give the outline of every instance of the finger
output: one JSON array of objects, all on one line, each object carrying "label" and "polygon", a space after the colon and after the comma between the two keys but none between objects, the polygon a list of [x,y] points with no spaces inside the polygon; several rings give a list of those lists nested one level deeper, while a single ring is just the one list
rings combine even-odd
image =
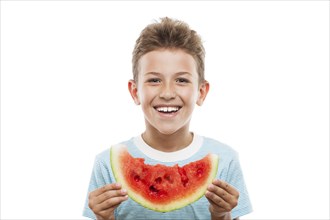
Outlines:
[{"label": "finger", "polygon": [[128,199],[128,195],[123,196],[113,197],[106,200],[99,204],[96,210],[101,211],[107,210],[109,209],[113,210],[123,202],[127,200]]},{"label": "finger", "polygon": [[226,211],[226,212],[231,211],[232,208],[231,205],[222,198],[216,194],[207,190],[205,194],[206,197],[209,201],[212,206],[213,210],[217,212],[221,212]]},{"label": "finger", "polygon": [[116,197],[120,197],[125,196],[127,195],[127,191],[125,189],[122,189],[118,190],[112,190],[106,191],[98,196],[96,197],[94,197],[94,202],[97,204],[99,204],[109,199]]},{"label": "finger", "polygon": [[213,197],[212,193],[208,191],[207,191],[205,195],[211,206],[218,211],[221,210],[219,211],[224,211],[224,208],[222,208],[221,204],[225,204],[223,203],[225,202],[220,199],[218,200],[217,198]]},{"label": "finger", "polygon": [[108,184],[101,187],[93,191],[89,194],[89,197],[96,197],[105,192],[111,190],[116,190],[121,189],[121,184],[119,183],[111,183],[113,184]]},{"label": "finger", "polygon": [[231,195],[224,189],[219,186],[214,184],[210,184],[207,189],[209,191],[213,193],[222,198],[222,199],[227,201],[231,196],[232,198],[232,195]]},{"label": "finger", "polygon": [[235,188],[226,182],[218,179],[217,179],[212,182],[212,184],[213,184],[221,188],[227,192],[231,195],[232,195],[237,198],[239,197],[239,192],[235,189],[237,188]]},{"label": "finger", "polygon": [[211,199],[207,198],[207,200],[208,200],[210,204],[210,208],[209,208],[211,212],[220,213],[226,212],[226,210],[220,206],[214,203]]},{"label": "finger", "polygon": [[224,189],[219,187],[218,185],[211,184],[207,189],[211,192],[215,194],[228,204],[232,207],[231,208],[235,207],[237,205],[238,201],[238,197],[230,194]]}]

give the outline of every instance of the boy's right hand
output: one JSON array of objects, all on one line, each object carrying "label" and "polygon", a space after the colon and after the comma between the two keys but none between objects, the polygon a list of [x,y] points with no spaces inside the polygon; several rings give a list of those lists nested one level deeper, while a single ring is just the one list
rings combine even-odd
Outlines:
[{"label": "boy's right hand", "polygon": [[114,210],[124,201],[128,199],[127,191],[123,189],[119,183],[112,183],[114,184],[109,184],[90,192],[89,197],[89,208],[93,211],[96,216],[98,220],[111,220],[115,219],[114,216]]}]

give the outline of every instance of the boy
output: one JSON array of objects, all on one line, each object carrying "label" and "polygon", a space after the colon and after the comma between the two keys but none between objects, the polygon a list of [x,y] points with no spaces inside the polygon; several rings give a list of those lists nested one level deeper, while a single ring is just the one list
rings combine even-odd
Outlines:
[{"label": "boy", "polygon": [[128,148],[133,157],[145,157],[145,163],[155,164],[160,163],[170,166],[174,164],[182,165],[201,158],[211,152],[219,155],[220,159],[217,177],[208,188],[204,196],[197,201],[181,209],[165,213],[159,213],[144,208],[128,198],[126,189],[121,188],[120,184],[116,183],[110,165],[110,149],[103,152],[96,157],[92,176],[89,187],[89,193],[84,210],[84,216],[96,219],[188,219],[236,219],[252,211],[248,195],[243,178],[237,154],[233,149],[215,140],[197,135],[189,131],[189,124],[195,105],[202,105],[209,91],[209,84],[204,78],[204,60],[205,52],[200,37],[183,22],[166,18],[162,18],[161,22],[152,24],[145,28],[137,40],[133,53],[133,79],[128,82],[129,91],[135,103],[142,106],[146,128],[142,134],[127,141],[123,142]]}]

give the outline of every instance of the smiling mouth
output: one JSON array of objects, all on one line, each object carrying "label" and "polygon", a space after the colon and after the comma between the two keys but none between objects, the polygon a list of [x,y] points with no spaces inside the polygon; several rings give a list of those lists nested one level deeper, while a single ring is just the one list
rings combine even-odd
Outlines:
[{"label": "smiling mouth", "polygon": [[159,107],[154,107],[155,109],[156,110],[161,113],[165,113],[169,114],[178,112],[181,108],[182,107],[176,106],[161,106]]}]

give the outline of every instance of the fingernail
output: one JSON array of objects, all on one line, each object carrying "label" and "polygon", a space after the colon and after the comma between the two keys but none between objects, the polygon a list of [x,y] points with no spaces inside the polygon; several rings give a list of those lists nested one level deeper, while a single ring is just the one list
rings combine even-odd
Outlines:
[{"label": "fingernail", "polygon": [[125,189],[123,189],[121,190],[122,194],[126,194],[127,192],[127,190]]},{"label": "fingernail", "polygon": [[120,183],[116,183],[116,187],[121,187],[121,184]]}]

